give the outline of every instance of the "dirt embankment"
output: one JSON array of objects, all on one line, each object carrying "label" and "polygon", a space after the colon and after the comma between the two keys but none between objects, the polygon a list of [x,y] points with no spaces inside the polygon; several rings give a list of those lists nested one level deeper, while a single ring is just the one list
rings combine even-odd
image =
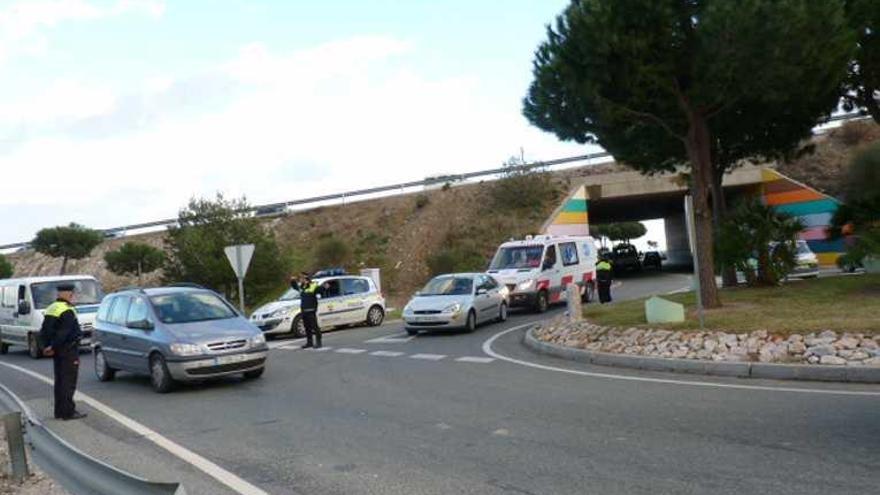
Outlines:
[{"label": "dirt embankment", "polygon": [[[266,220],[266,226],[275,233],[283,252],[308,253],[321,238],[331,236],[346,241],[351,249],[378,253],[373,265],[382,266],[385,293],[396,303],[423,284],[429,273],[427,259],[449,244],[450,239],[468,239],[487,260],[499,242],[514,236],[536,232],[556,205],[549,200],[547,207],[529,214],[517,214],[491,207],[490,194],[491,183],[481,183],[453,187],[324,207]],[[880,138],[880,127],[869,121],[849,123],[816,138],[814,152],[777,166],[782,173],[832,195],[839,196],[839,179],[854,153]],[[103,260],[104,254],[128,241],[144,242],[162,248],[164,233],[157,232],[106,241],[96,248],[89,258],[69,261],[68,273],[85,273],[97,276],[108,290],[136,283],[135,277],[120,277],[109,272]],[[56,274],[60,268],[60,261],[32,252],[9,254],[16,276]],[[560,192],[567,191],[574,177],[622,171],[622,165],[606,164],[557,172],[553,175]],[[149,285],[159,282],[160,273],[145,276],[144,284]]]}]

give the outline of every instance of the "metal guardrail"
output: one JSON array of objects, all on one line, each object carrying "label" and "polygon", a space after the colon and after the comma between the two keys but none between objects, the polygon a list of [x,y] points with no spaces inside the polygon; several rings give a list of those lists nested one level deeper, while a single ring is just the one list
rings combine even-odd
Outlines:
[{"label": "metal guardrail", "polygon": [[[509,171],[509,166],[461,174],[450,174],[421,180],[363,189],[274,203],[256,205],[243,210],[243,212],[255,212],[261,209],[285,208],[292,206],[299,206],[336,200],[345,200],[350,198],[410,188],[465,181],[470,179],[496,175]],[[545,161],[534,162],[515,167],[521,170],[526,171],[538,168],[549,167],[582,161],[613,157],[608,151]],[[99,229],[102,233],[111,235],[131,230],[136,230],[157,227],[177,225],[178,219],[174,218],[103,229]],[[858,112],[854,112],[831,117],[821,125],[841,121],[871,118]],[[20,242],[0,245],[0,250],[20,248],[29,246],[29,242]]]},{"label": "metal guardrail", "polygon": [[0,383],[0,400],[11,410],[21,410],[27,444],[31,456],[44,471],[68,491],[75,495],[187,495],[181,483],[171,483],[153,482],[137,477],[96,459],[82,452],[45,426],[22,400],[4,385]]}]

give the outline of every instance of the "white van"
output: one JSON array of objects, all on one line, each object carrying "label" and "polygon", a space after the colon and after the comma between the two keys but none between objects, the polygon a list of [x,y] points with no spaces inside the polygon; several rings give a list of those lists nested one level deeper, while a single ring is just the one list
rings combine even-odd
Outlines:
[{"label": "white van", "polygon": [[94,277],[86,275],[36,277],[12,279],[0,279],[0,354],[6,354],[11,345],[26,346],[31,357],[37,359],[42,356],[42,349],[38,337],[42,324],[44,311],[57,297],[57,285],[63,282],[75,285],[75,304],[79,323],[83,332],[81,347],[90,347],[96,313],[104,295],[100,284]]},{"label": "white van", "polygon": [[523,240],[513,240],[504,243],[500,246],[487,271],[506,286],[509,292],[509,303],[511,307],[530,307],[539,312],[545,312],[550,304],[563,301],[566,286],[573,283],[579,285],[583,301],[589,302],[594,295],[597,257],[597,246],[594,239],[588,236],[528,236]]}]

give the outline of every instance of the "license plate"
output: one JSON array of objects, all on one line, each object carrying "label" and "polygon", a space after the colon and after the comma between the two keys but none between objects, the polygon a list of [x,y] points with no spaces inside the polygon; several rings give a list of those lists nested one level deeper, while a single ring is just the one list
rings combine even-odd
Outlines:
[{"label": "license plate", "polygon": [[416,321],[419,322],[427,322],[436,321],[436,317],[430,316],[418,316],[420,317],[416,317]]},{"label": "license plate", "polygon": [[234,355],[214,357],[213,362],[214,366],[235,363],[241,362],[246,360],[248,356],[240,354]]}]

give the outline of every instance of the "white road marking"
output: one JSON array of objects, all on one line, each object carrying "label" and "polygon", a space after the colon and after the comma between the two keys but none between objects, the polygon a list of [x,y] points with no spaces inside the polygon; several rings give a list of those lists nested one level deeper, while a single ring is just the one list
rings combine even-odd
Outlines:
[{"label": "white road marking", "polygon": [[312,352],[324,352],[330,350],[334,348],[330,346],[323,346],[319,348],[314,348],[308,349]]},{"label": "white road marking", "polygon": [[528,323],[499,332],[485,341],[482,346],[483,352],[492,357],[520,365],[545,370],[590,377],[639,382],[644,382],[685,386],[777,392],[804,393],[811,394],[880,397],[880,392],[831,389],[816,389],[792,387],[779,387],[752,385],[745,385],[711,382],[666,379],[607,373],[590,372],[540,364],[504,356],[494,351],[491,346],[497,339],[509,333],[520,330],[534,324]]},{"label": "white road marking", "polygon": [[386,336],[375,338],[365,341],[365,343],[370,344],[400,343],[406,343],[412,340],[416,336],[410,336],[405,333],[399,333]]},{"label": "white road marking", "polygon": [[[274,342],[270,343],[270,348],[273,349],[283,349],[287,350],[300,348],[305,342],[305,339],[298,339],[291,341],[287,341],[278,343]],[[273,346],[271,344],[278,344]]]},{"label": "white road marking", "polygon": [[467,356],[458,358],[454,360],[460,362],[475,363],[490,363],[494,361],[494,358],[485,357]]},{"label": "white road marking", "polygon": [[[74,398],[102,413],[172,454],[203,472],[234,491],[242,495],[268,495],[268,493],[207,459],[165,437],[153,430],[84,393],[78,391]],[[54,384],[53,380],[41,374],[16,365],[0,362],[1,365],[25,374],[50,385]]]},{"label": "white road marking", "polygon": [[348,348],[340,348],[335,350],[336,353],[349,354],[358,354],[366,352],[366,350],[364,349]]},{"label": "white road marking", "polygon": [[404,353],[403,352],[393,351],[387,351],[382,350],[378,351],[374,351],[369,354],[373,356],[394,357],[398,357],[404,355]]},{"label": "white road marking", "polygon": [[436,354],[418,353],[408,356],[411,358],[416,359],[429,360],[436,361],[441,360],[447,357],[446,355]]}]

